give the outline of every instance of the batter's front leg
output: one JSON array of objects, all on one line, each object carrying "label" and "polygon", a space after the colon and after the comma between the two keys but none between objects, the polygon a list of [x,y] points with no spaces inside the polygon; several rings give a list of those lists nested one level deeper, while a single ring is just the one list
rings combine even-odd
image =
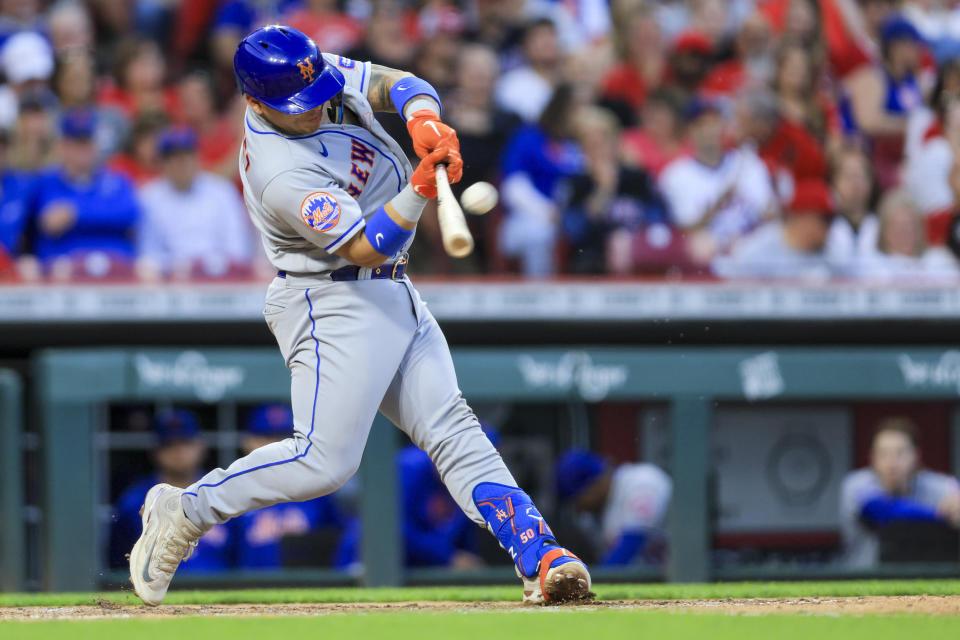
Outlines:
[{"label": "batter's front leg", "polygon": [[[291,373],[291,399],[295,432],[293,437],[261,447],[225,468],[211,471],[183,493],[183,509],[190,521],[205,529],[252,510],[281,502],[304,501],[334,492],[357,471],[379,401],[383,397],[415,331],[416,324],[405,289],[394,282],[372,282],[324,283],[308,290],[272,286],[268,296],[268,306],[280,310],[267,317]],[[383,312],[384,308],[400,310],[388,316]]]},{"label": "batter's front leg", "polygon": [[487,528],[510,554],[524,583],[524,600],[530,602],[561,601],[592,597],[589,574],[584,563],[557,543],[551,530],[529,496],[519,488],[497,451],[483,432],[478,420],[463,398],[459,389],[448,345],[435,319],[421,302],[421,319],[416,335],[379,409],[431,457],[445,485],[464,512],[479,525]]}]

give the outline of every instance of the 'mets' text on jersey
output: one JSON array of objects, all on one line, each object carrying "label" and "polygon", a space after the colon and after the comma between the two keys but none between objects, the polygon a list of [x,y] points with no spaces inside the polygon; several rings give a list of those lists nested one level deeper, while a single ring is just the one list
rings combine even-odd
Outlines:
[{"label": "'mets' text on jersey", "polygon": [[374,119],[372,109],[365,96],[370,76],[370,64],[323,53],[326,62],[339,66],[345,77],[344,106],[358,115],[364,126],[325,124],[311,135],[289,136],[277,131],[264,119],[248,108],[245,117],[245,132],[239,163],[245,202],[253,223],[259,229],[268,258],[276,268],[294,274],[317,274],[350,264],[333,253],[363,229],[366,219],[405,187],[412,173],[412,168],[399,146]]}]

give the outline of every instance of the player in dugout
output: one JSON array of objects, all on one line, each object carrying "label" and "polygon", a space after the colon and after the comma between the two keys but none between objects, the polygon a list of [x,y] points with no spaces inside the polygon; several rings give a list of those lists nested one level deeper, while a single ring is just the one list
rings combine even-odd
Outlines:
[{"label": "player in dugout", "polygon": [[[461,511],[445,486],[428,454],[415,445],[411,444],[400,449],[395,456],[402,531],[404,542],[404,562],[408,567],[448,567],[455,570],[473,569],[486,565],[477,548],[478,530],[470,519]],[[357,520],[350,523],[338,556],[338,568],[350,569],[352,563],[361,563],[362,523]]]},{"label": "player in dugout", "polygon": [[589,529],[601,531],[599,556],[603,565],[623,565],[640,562],[657,562],[656,551],[663,548],[665,519],[672,495],[672,479],[656,465],[645,463],[631,463],[612,466],[602,457],[589,451],[574,449],[563,455],[557,463],[555,471],[557,495],[560,501],[570,504],[590,521]]},{"label": "player in dugout", "polygon": [[850,473],[844,480],[841,490],[840,517],[844,556],[848,566],[855,568],[871,568],[879,562],[881,554],[881,539],[886,529],[892,526],[912,527],[918,532],[932,524],[960,529],[960,484],[953,476],[922,469],[917,443],[916,426],[907,418],[892,417],[880,423],[873,438],[870,454],[870,466]]},{"label": "player in dugout", "polygon": [[[272,569],[287,566],[316,566],[343,565],[340,539],[348,520],[332,496],[323,496],[310,501],[282,503],[244,514],[230,522],[235,540],[237,567],[241,569]],[[293,415],[289,406],[275,403],[258,405],[248,415],[241,444],[244,454],[248,455],[259,448],[290,437],[294,427]],[[301,539],[305,544],[290,545],[291,539]]]},{"label": "player in dugout", "polygon": [[[438,196],[437,165],[446,164],[450,182],[458,182],[464,168],[455,131],[442,121],[442,103],[434,86],[410,73],[322,52],[303,32],[280,24],[256,30],[241,41],[234,56],[234,72],[247,104],[239,166],[246,206],[277,275],[267,291],[264,315],[290,371],[294,436],[259,448],[224,469],[215,469],[185,490],[165,484],[155,485],[145,497],[142,535],[131,550],[130,569],[135,592],[147,605],[160,605],[178,567],[210,528],[258,508],[328,495],[343,485],[357,471],[375,415],[380,411],[429,454],[454,499],[475,524],[488,529],[510,555],[523,585],[523,601],[539,603],[593,598],[587,565],[559,544],[529,495],[520,489],[459,390],[450,352],[440,327],[405,273],[409,248],[425,205]],[[395,112],[404,120],[420,162],[414,170],[399,145],[373,117],[374,112]]]},{"label": "player in dugout", "polygon": [[[428,455],[412,444],[398,451],[396,459],[402,509],[406,563],[410,566],[446,566],[456,569],[471,569],[485,565],[479,549],[478,530],[471,521],[457,506]],[[483,430],[493,446],[499,448],[499,433],[487,424],[482,424]]]},{"label": "player in dugout", "polygon": [[[137,480],[120,495],[115,506],[115,517],[112,528],[110,549],[112,566],[124,566],[127,562],[124,557],[137,538],[140,527],[140,510],[149,489],[160,482],[177,487],[186,487],[201,475],[201,467],[207,451],[196,414],[185,409],[171,409],[158,412],[153,419],[153,428],[156,438],[156,445],[150,453],[155,467],[155,472]],[[197,546],[189,571],[194,573],[220,571],[229,568],[232,562],[230,532],[227,526],[220,525],[212,529]]]}]

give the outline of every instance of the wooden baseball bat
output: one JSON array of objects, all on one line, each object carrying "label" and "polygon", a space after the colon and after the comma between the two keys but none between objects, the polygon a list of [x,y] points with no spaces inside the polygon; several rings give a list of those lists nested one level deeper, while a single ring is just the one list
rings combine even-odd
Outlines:
[{"label": "wooden baseball bat", "polygon": [[445,251],[452,257],[461,258],[470,255],[474,248],[474,240],[467,226],[464,214],[450,187],[445,165],[436,165],[436,181],[438,192],[437,214],[442,236],[442,241]]}]

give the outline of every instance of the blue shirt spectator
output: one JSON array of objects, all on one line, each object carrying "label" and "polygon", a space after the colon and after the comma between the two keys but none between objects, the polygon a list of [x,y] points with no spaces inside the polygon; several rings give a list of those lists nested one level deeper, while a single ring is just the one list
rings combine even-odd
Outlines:
[{"label": "blue shirt spectator", "polygon": [[273,19],[301,5],[300,0],[271,0],[267,2],[254,2],[250,0],[225,0],[220,5],[214,17],[212,29],[217,30],[226,28],[233,29],[242,34],[248,33],[258,26],[258,22],[264,19]]},{"label": "blue shirt spectator", "polygon": [[519,128],[509,142],[503,157],[503,174],[505,180],[518,174],[526,176],[537,192],[546,198],[556,197],[556,188],[561,179],[579,172],[583,166],[583,158],[576,143],[571,140],[559,139],[550,136],[541,126],[529,125]]},{"label": "blue shirt spectator", "polygon": [[579,173],[583,166],[583,157],[577,144],[570,139],[573,104],[572,90],[567,84],[556,88],[537,125],[523,127],[516,132],[508,144],[503,158],[503,179],[501,191],[508,216],[500,230],[500,249],[507,256],[520,259],[522,272],[529,276],[548,276],[555,273],[555,252],[559,214],[557,204],[558,190],[562,179]]},{"label": "blue shirt spectator", "polygon": [[0,170],[0,247],[11,255],[17,255],[20,251],[23,232],[26,225],[28,207],[33,189],[33,179],[30,175],[11,170]]},{"label": "blue shirt spectator", "polygon": [[27,214],[33,191],[33,177],[28,174],[7,168],[7,155],[9,140],[8,131],[0,130],[0,252],[15,256],[20,252],[24,231],[28,218]]},{"label": "blue shirt spectator", "polygon": [[[274,569],[297,564],[306,565],[329,565],[342,566],[350,562],[342,559],[344,542],[342,536],[349,520],[342,512],[333,496],[324,496],[307,502],[277,504],[241,515],[230,523],[235,536],[237,567],[243,569]],[[248,417],[242,445],[245,456],[254,450],[291,436],[293,431],[293,414],[288,405],[266,404],[255,408]],[[313,557],[286,557],[284,539],[296,536],[309,537],[318,543],[308,547],[315,550]],[[323,555],[332,548],[332,555]]]},{"label": "blue shirt spectator", "polygon": [[123,175],[97,165],[97,153],[93,138],[96,124],[92,112],[78,110],[64,114],[61,126],[62,139],[60,147],[61,165],[41,174],[37,181],[37,198],[35,204],[37,232],[34,252],[40,260],[46,262],[62,257],[77,257],[94,252],[102,252],[114,259],[132,261],[134,257],[134,231],[140,213],[133,185]]}]

